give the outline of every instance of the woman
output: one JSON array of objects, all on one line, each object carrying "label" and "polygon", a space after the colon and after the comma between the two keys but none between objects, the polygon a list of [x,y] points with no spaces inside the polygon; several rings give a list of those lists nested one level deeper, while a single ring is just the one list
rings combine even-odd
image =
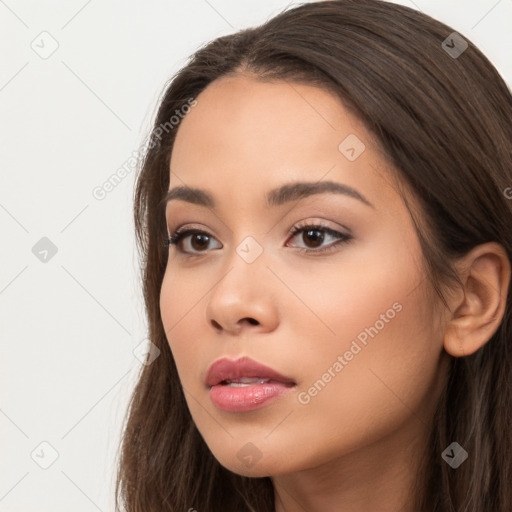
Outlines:
[{"label": "woman", "polygon": [[512,367],[510,264],[512,249],[512,205],[508,191],[512,185],[512,96],[496,70],[474,45],[445,25],[409,8],[373,0],[340,0],[301,5],[284,12],[259,27],[219,38],[200,49],[170,83],[162,98],[137,179],[135,219],[143,266],[143,283],[151,342],[161,351],[159,357],[143,368],[127,416],[116,493],[127,511],[324,511],[512,511],[511,371]]}]

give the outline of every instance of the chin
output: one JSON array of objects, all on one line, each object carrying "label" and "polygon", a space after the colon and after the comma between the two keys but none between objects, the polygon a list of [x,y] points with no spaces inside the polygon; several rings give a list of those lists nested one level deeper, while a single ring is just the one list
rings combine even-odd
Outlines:
[{"label": "chin", "polygon": [[276,464],[275,457],[266,457],[257,453],[251,443],[246,443],[238,452],[232,453],[220,454],[212,452],[217,461],[225,468],[232,472],[241,476],[256,478],[268,477],[276,474],[282,472],[283,469]]}]

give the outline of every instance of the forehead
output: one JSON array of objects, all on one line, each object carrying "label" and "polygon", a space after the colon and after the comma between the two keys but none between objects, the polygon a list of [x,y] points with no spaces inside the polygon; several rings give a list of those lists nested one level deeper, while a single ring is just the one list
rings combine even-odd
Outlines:
[{"label": "forehead", "polygon": [[266,192],[283,184],[295,181],[317,182],[323,179],[341,183],[358,190],[368,198],[382,189],[382,180],[391,181],[382,168],[386,164],[375,149],[375,142],[359,119],[345,109],[340,100],[330,92],[319,87],[282,81],[262,82],[246,76],[229,76],[215,81],[196,97],[197,104],[182,120],[177,133],[170,164],[171,177],[170,188],[187,185],[191,187],[207,189],[227,199],[235,195],[251,202],[256,195],[260,203],[266,196]]},{"label": "forehead", "polygon": [[[367,131],[357,118],[346,110],[339,99],[326,89],[315,86],[287,81],[260,81],[253,77],[244,75],[222,77],[213,82],[197,96],[197,106],[189,112],[181,124],[178,131],[179,137],[194,135],[198,137],[217,135],[220,139],[224,134],[259,135],[258,139],[252,142],[265,142],[268,147],[272,141],[276,144],[292,137],[298,142],[308,139],[314,143],[314,133],[336,132],[351,127],[361,132]],[[193,135],[187,129],[193,124]]]}]

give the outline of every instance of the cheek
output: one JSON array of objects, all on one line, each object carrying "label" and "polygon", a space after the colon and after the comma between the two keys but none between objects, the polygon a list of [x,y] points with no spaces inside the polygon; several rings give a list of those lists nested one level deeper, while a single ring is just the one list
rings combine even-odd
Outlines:
[{"label": "cheek", "polygon": [[[289,301],[283,301],[283,318],[293,317],[293,321],[301,335],[302,346],[313,356],[317,354],[321,356],[323,351],[342,353],[350,348],[352,340],[357,337],[363,344],[378,334],[390,331],[389,325],[398,323],[395,318],[409,316],[402,328],[412,330],[424,321],[424,306],[414,294],[415,288],[425,280],[412,243],[410,251],[400,245],[400,240],[389,241],[389,235],[384,234],[374,240],[347,247],[337,258],[316,262],[301,275],[294,269],[280,269],[283,280],[292,286],[294,294],[303,301],[301,305],[290,293]],[[409,345],[410,333],[402,337],[397,337],[394,343],[395,349]],[[407,315],[399,311],[408,303]]]},{"label": "cheek", "polygon": [[398,280],[393,287],[387,278],[387,286],[374,287],[371,294],[356,290],[352,293],[337,294],[336,314],[325,315],[323,319],[337,332],[333,336],[317,321],[318,333],[323,332],[319,342],[311,344],[313,331],[303,337],[306,347],[302,362],[304,370],[298,397],[300,418],[294,435],[300,437],[319,429],[321,423],[322,437],[317,437],[317,443],[308,456],[316,460],[322,457],[332,457],[333,446],[341,452],[371,443],[396,430],[414,414],[428,421],[429,405],[436,395],[432,391],[437,379],[439,359],[442,352],[442,340],[431,328],[432,322],[425,313],[427,309],[420,286],[413,293],[407,281]]},{"label": "cheek", "polygon": [[318,265],[313,279],[317,286],[294,278],[295,292],[305,300],[310,310],[295,315],[301,342],[301,354],[296,360],[297,367],[303,368],[298,400],[303,404],[302,415],[312,428],[322,417],[322,423],[334,437],[340,426],[356,425],[352,433],[359,436],[369,428],[402,421],[424,399],[434,381],[442,348],[442,339],[433,329],[423,291],[427,284],[413,252],[400,252],[388,245],[390,254],[373,249],[371,254],[360,254],[352,261],[348,256],[334,272],[334,265],[320,269]]},{"label": "cheek", "polygon": [[167,265],[161,288],[160,297],[160,309],[163,323],[166,328],[166,333],[169,329],[171,334],[181,327],[181,323],[192,315],[197,316],[200,309],[204,306],[201,301],[215,282],[211,275],[207,275],[199,270],[187,269],[179,268],[179,263],[174,262]]},{"label": "cheek", "polygon": [[177,273],[169,266],[162,282],[160,297],[160,308],[162,320],[168,342],[177,366],[180,378],[185,383],[191,381],[194,375],[189,369],[197,359],[197,355],[202,352],[204,341],[204,331],[201,335],[200,329],[204,329],[198,316],[204,311],[204,300],[209,288],[204,282],[194,278],[192,274]]}]

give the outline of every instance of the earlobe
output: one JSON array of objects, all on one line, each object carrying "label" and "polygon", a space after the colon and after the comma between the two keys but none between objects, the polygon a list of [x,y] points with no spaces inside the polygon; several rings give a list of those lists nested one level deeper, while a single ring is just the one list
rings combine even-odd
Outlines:
[{"label": "earlobe", "polygon": [[459,275],[464,285],[464,293],[461,300],[459,293],[458,302],[452,302],[451,313],[446,324],[444,336],[444,348],[451,355],[455,357],[464,357],[474,353],[488,342],[498,329],[502,321],[506,306],[511,274],[510,262],[505,250],[501,245],[494,242],[478,245],[458,262]]}]

